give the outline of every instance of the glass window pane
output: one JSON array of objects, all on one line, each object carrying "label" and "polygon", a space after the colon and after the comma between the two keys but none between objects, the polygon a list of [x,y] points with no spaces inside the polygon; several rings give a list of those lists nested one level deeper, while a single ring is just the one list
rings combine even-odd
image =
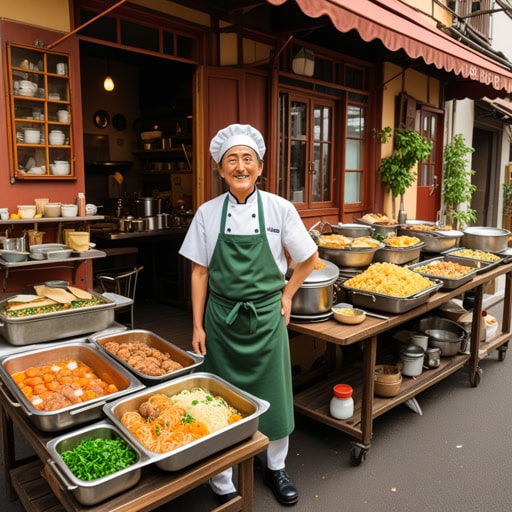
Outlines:
[{"label": "glass window pane", "polygon": [[292,202],[304,202],[305,176],[305,168],[306,164],[305,160],[306,156],[306,146],[305,142],[299,141],[292,141],[290,145],[290,194]]},{"label": "glass window pane", "polygon": [[357,172],[346,172],[345,175],[344,198],[344,204],[362,203],[362,173]]},{"label": "glass window pane", "polygon": [[347,136],[350,137],[359,137],[359,138],[364,136],[364,108],[359,107],[351,105],[350,104],[348,108],[347,119]]},{"label": "glass window pane", "polygon": [[356,170],[362,169],[362,146],[363,142],[360,140],[349,140],[349,138],[346,142],[346,149],[345,168],[348,170]]},{"label": "glass window pane", "polygon": [[291,113],[291,137],[300,138],[305,138],[306,136],[307,125],[306,120],[307,119],[306,114],[306,104],[301,102],[292,102]]}]

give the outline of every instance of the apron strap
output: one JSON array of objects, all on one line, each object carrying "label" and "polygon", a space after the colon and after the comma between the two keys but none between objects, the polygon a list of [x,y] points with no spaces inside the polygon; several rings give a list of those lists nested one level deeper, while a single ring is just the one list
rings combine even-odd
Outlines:
[{"label": "apron strap", "polygon": [[232,325],[235,321],[238,315],[240,308],[242,307],[246,310],[250,311],[249,330],[250,334],[254,333],[258,324],[258,314],[253,302],[237,302],[226,317],[224,322],[228,325]]}]

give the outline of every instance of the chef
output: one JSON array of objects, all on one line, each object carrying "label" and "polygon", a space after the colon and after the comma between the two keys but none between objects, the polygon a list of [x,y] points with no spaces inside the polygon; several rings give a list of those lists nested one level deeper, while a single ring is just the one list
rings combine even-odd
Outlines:
[{"label": "chef", "polygon": [[[292,383],[287,327],[290,319],[292,298],[313,268],[317,257],[317,246],[309,235],[293,204],[281,197],[258,189],[256,183],[263,170],[263,159],[266,149],[262,134],[250,125],[233,124],[219,131],[211,141],[210,152],[228,188],[227,192],[201,205],[196,212],[179,253],[192,262],[191,285],[193,324],[192,345],[194,352],[205,356],[204,369],[269,402],[271,407],[260,417],[259,428],[270,440],[266,460],[265,481],[281,504],[291,505],[299,501],[298,493],[285,467],[290,435],[294,428]],[[211,479],[210,485],[222,505],[237,496],[230,468]],[[290,258],[294,263],[294,269],[287,283],[284,278]]]}]

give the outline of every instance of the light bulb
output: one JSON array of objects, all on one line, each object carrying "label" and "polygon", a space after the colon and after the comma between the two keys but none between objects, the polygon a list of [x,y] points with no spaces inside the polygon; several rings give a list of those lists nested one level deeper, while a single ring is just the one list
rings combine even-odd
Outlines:
[{"label": "light bulb", "polygon": [[114,88],[114,84],[113,80],[109,74],[105,79],[104,82],[104,89],[109,92],[113,90]]}]

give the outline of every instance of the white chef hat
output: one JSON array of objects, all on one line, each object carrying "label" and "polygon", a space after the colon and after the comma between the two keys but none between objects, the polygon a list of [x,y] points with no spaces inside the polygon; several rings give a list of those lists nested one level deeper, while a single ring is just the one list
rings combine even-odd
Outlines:
[{"label": "white chef hat", "polygon": [[266,149],[263,137],[259,131],[250,125],[232,124],[223,129],[219,130],[215,137],[211,140],[210,147],[210,152],[216,163],[220,163],[227,150],[235,146],[247,146],[254,150],[260,159],[263,159]]}]

